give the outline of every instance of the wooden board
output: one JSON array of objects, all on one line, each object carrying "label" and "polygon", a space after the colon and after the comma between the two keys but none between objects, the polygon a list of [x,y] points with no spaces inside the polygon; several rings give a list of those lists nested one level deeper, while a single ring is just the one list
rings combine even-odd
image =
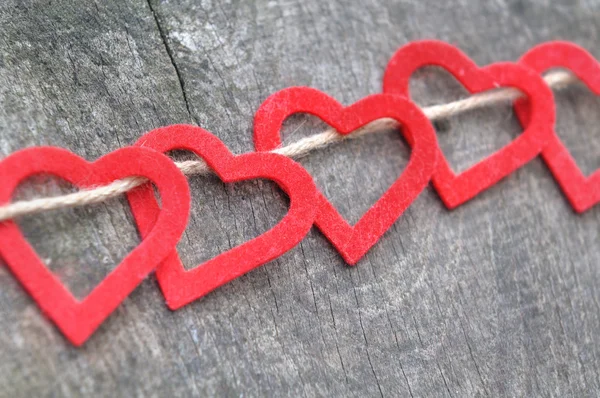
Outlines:
[{"label": "wooden board", "polygon": [[[574,214],[541,160],[536,160],[458,210],[447,212],[432,189],[428,189],[356,267],[348,268],[316,229],[289,253],[176,312],[167,310],[154,278],[147,279],[81,349],[70,347],[3,266],[0,272],[0,396],[265,396],[591,396],[600,389],[600,278],[600,206],[582,215]],[[600,57],[600,2],[556,1],[406,1],[332,2],[316,0],[263,1],[5,0],[0,3],[0,155],[33,145],[60,145],[90,159],[131,143],[149,129],[174,123],[197,123],[217,135],[235,152],[252,151],[252,114],[270,93],[293,84],[319,88],[346,104],[380,91],[384,67],[395,49],[411,40],[434,37],[458,45],[480,64],[516,59],[531,46],[550,39],[573,40]],[[23,218],[19,222],[42,257],[79,297],[91,289],[139,240],[122,199],[105,204]],[[193,215],[179,249],[190,266],[257,235],[274,225],[285,212],[285,197],[267,181],[225,186],[213,178],[193,177]],[[397,177],[409,154],[397,132],[389,131],[320,150],[301,160],[343,215],[355,222]],[[455,168],[462,169],[511,140],[521,131],[509,106],[498,106],[437,123],[441,145]],[[600,102],[584,88],[572,88],[558,95],[560,133],[585,171],[600,167]],[[413,95],[421,105],[441,103],[464,96],[464,90],[445,74],[429,69],[414,76]],[[285,125],[285,143],[324,129],[313,117],[294,117]],[[64,187],[44,180],[26,184],[18,197],[54,194]]]}]

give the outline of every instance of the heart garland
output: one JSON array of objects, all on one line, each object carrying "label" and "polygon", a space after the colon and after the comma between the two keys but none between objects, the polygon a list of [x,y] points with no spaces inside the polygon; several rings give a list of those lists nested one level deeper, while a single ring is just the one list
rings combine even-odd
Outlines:
[{"label": "heart garland", "polygon": [[[37,147],[21,150],[0,161],[0,204],[9,207],[14,190],[26,178],[41,173],[54,175],[94,194],[93,188],[116,183],[127,177],[144,177],[156,186],[161,199],[160,207],[149,181],[126,193],[142,242],[83,300],[77,300],[41,260],[10,216],[0,222],[0,257],[42,310],[74,345],[82,345],[119,304],[154,270],[168,307],[175,310],[203,296],[220,286],[282,255],[300,242],[314,223],[348,263],[353,266],[371,249],[431,181],[445,205],[452,209],[472,199],[541,154],[574,209],[581,213],[600,202],[600,169],[585,177],[554,130],[555,117],[553,95],[540,74],[553,67],[568,68],[595,93],[600,95],[600,64],[584,49],[567,42],[544,43],[527,52],[518,63],[505,62],[479,67],[457,48],[442,42],[429,40],[410,43],[396,51],[386,69],[382,94],[371,95],[345,107],[322,91],[304,87],[289,87],[269,96],[257,110],[254,120],[254,137],[256,152],[234,155],[218,138],[198,126],[176,125],[156,129],[141,137],[134,146],[120,149],[91,163],[61,148]],[[392,119],[411,148],[410,160],[395,182],[355,225],[351,226],[316,187],[310,175],[301,165],[274,151],[281,151],[280,129],[285,119],[294,113],[308,113],[320,118],[343,136],[382,118]],[[177,243],[186,227],[190,204],[190,195],[185,176],[164,153],[176,149],[189,150],[198,156],[225,183],[261,178],[273,180],[290,198],[289,211],[276,226],[259,236],[188,270],[183,267],[176,250]],[[473,94],[504,86],[516,88],[526,97],[515,101],[515,110],[525,131],[503,148],[458,175],[453,172],[437,142],[434,128],[424,112],[409,100],[409,78],[415,70],[428,65],[440,66],[448,71]],[[125,189],[88,201],[60,203],[61,207],[97,202],[125,191]],[[58,207],[40,206],[38,210]]]}]

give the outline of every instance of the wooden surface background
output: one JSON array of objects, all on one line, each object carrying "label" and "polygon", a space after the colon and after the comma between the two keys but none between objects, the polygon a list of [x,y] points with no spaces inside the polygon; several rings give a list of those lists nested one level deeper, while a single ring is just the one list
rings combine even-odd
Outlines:
[{"label": "wooden surface background", "polygon": [[[538,158],[473,201],[452,212],[446,210],[433,190],[429,188],[357,266],[350,269],[315,228],[294,250],[177,312],[167,310],[153,276],[144,282],[81,349],[73,348],[42,314],[4,266],[0,268],[0,396],[267,396],[590,396],[600,391],[600,206],[578,216],[572,211],[542,161]],[[413,39],[436,38],[458,45],[480,64],[515,59],[533,45],[551,39],[573,40],[600,57],[600,1],[536,0],[458,1],[186,0],[3,0],[0,4],[0,155],[33,145],[62,145],[90,160],[133,142],[147,130],[174,123],[196,123],[217,135],[236,153],[252,151],[252,114],[270,93],[291,85],[307,85],[323,90],[347,105],[381,89],[383,70],[395,49]],[[123,199],[103,204],[19,219],[21,227],[52,270],[81,298],[139,241]],[[213,178],[192,177],[193,215],[179,247],[186,264],[192,266],[265,231],[285,213],[285,197],[270,183],[262,181],[226,186]],[[342,214],[354,223],[398,176],[409,154],[398,133],[391,131],[320,150],[301,160]],[[441,146],[458,171],[512,140],[521,131],[509,106],[498,106],[437,123]],[[558,94],[558,129],[585,172],[600,167],[600,102],[586,88],[574,87]],[[464,97],[464,90],[446,74],[428,68],[413,78],[415,100],[425,106]],[[283,129],[286,143],[325,128],[312,117],[292,117]],[[19,190],[18,198],[57,193],[66,187],[41,177]]]}]

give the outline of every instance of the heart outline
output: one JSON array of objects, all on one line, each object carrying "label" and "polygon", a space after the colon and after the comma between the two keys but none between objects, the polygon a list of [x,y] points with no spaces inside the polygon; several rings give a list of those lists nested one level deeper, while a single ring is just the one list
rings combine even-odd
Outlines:
[{"label": "heart outline", "polygon": [[457,48],[445,42],[434,40],[423,40],[409,43],[397,50],[388,63],[384,75],[383,92],[408,96],[410,99],[409,80],[414,71],[425,66],[439,66],[450,72],[471,94],[492,89],[509,86],[517,88],[529,98],[533,108],[532,121],[519,136],[499,150],[459,174],[454,173],[441,149],[439,149],[437,167],[432,179],[433,184],[446,207],[451,210],[472,199],[529,162],[541,153],[547,142],[551,139],[555,118],[554,104],[552,92],[540,76],[524,66],[515,63],[499,62],[480,68],[467,55]]},{"label": "heart outline", "polygon": [[419,108],[404,97],[382,94],[371,95],[345,107],[328,95],[316,89],[305,87],[291,87],[279,91],[268,97],[261,105],[255,115],[254,122],[254,143],[257,151],[269,151],[281,147],[280,128],[286,118],[295,113],[307,113],[318,117],[343,135],[347,135],[373,121],[384,118],[392,118],[406,127],[400,130],[412,148],[410,159],[407,166],[393,184],[361,218],[353,227],[343,218],[327,198],[319,190],[318,197],[318,210],[315,220],[316,225],[349,265],[355,265],[405,211],[408,207],[427,186],[434,169],[437,144],[437,139],[432,125]]},{"label": "heart outline", "polygon": [[[595,170],[588,177],[582,172],[573,156],[554,130],[551,139],[542,152],[542,157],[561,189],[576,212],[582,213],[591,208],[600,201],[600,169]],[[569,42],[553,41],[538,45],[528,51],[517,61],[540,74],[552,68],[562,67],[571,70],[595,95],[600,95],[600,63],[584,48]],[[516,101],[515,110],[522,125],[528,125],[528,103],[524,101]]]},{"label": "heart outline", "polygon": [[[239,155],[235,155],[215,136],[200,127],[179,124],[156,129],[141,137],[135,145],[156,150],[162,153],[177,149],[190,151],[201,157],[221,180],[226,183],[262,178],[266,178],[277,183],[290,199],[290,204],[287,214],[272,228],[259,236],[229,250],[188,270],[184,268],[176,249],[166,258],[156,271],[157,278],[168,307],[174,311],[200,298],[220,286],[280,256],[298,244],[310,230],[315,216],[314,202],[316,195],[316,188],[311,176],[298,164],[292,160],[277,154],[252,152]],[[142,235],[151,226],[158,207],[151,188],[147,187],[141,194],[131,198],[130,204]]]},{"label": "heart outline", "polygon": [[[53,147],[32,147],[15,152],[0,162],[0,203],[9,203],[15,188],[28,177],[42,173],[57,176],[81,188],[106,185],[116,180],[130,176],[144,176],[156,185],[161,195],[163,206],[156,219],[156,225],[128,255],[82,300],[77,300],[55,274],[48,269],[22,234],[16,222],[9,220],[0,223],[0,254],[11,271],[43,311],[74,346],[81,346],[130,293],[147,277],[171,251],[184,231],[189,212],[190,196],[186,178],[168,157],[149,149],[129,147],[116,150],[91,163],[64,149]],[[138,188],[128,193],[135,196]]]}]

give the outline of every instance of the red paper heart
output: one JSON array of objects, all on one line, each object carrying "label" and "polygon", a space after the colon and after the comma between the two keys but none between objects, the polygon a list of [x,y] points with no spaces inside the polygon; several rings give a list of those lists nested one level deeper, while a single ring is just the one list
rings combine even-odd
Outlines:
[{"label": "red paper heart", "polygon": [[[154,149],[160,152],[166,152],[177,149],[189,150],[203,158],[211,169],[226,183],[252,179],[264,178],[275,181],[290,198],[290,208],[285,217],[274,227],[265,233],[210,260],[190,270],[184,268],[176,250],[158,267],[156,274],[169,308],[175,310],[203,296],[218,287],[278,257],[298,244],[309,231],[314,220],[316,189],[310,175],[298,164],[284,156],[267,153],[250,153],[234,156],[218,138],[198,127],[186,125],[175,125],[152,131],[140,138],[136,145]],[[130,198],[130,203],[142,235],[153,226],[155,215],[160,211],[152,191],[149,187],[140,194]]]},{"label": "red paper heart", "polygon": [[[77,300],[45,265],[23,236],[17,224],[13,221],[0,222],[0,255],[13,273],[45,313],[74,345],[80,346],[142,280],[173,250],[185,228],[189,211],[190,196],[187,181],[169,158],[157,152],[147,149],[130,147],[117,150],[91,163],[64,149],[49,147],[35,147],[16,152],[0,162],[0,204],[8,204],[15,189],[24,179],[36,174],[50,174],[64,179],[76,186],[83,188],[106,185],[116,180],[131,176],[144,176],[155,184],[161,194],[162,208],[156,219],[155,227],[146,235],[140,244],[81,301]],[[130,192],[130,197],[137,195],[135,190]]]},{"label": "red paper heart", "polygon": [[[600,202],[600,168],[587,178],[582,172],[568,150],[554,131],[549,142],[542,152],[542,156],[573,207],[578,212],[583,212]],[[600,95],[600,63],[586,50],[572,43],[566,42],[550,42],[536,46],[525,54],[518,62],[541,74],[549,69],[560,67],[569,69],[597,95]],[[520,100],[516,102],[515,109],[522,124],[527,125],[528,119],[529,105],[527,101]]]},{"label": "red paper heart", "polygon": [[449,72],[472,93],[480,92],[505,86],[512,86],[522,91],[529,99],[533,109],[531,122],[520,136],[496,152],[465,171],[456,176],[440,148],[437,165],[432,180],[437,191],[445,205],[451,209],[471,199],[527,163],[537,156],[551,137],[555,118],[553,98],[551,90],[547,87],[541,77],[525,67],[511,63],[496,63],[480,68],[457,48],[440,41],[427,40],[409,43],[394,54],[385,70],[383,92],[409,96],[409,79],[414,71],[425,66],[441,66]]},{"label": "red paper heart", "polygon": [[345,135],[375,120],[383,118],[392,118],[402,124],[404,133],[412,148],[410,160],[405,170],[386,192],[363,216],[354,226],[349,225],[321,192],[318,196],[318,210],[315,223],[343,257],[347,263],[353,265],[370,249],[401,215],[427,185],[434,169],[437,144],[435,133],[431,123],[415,105],[406,99],[396,96],[381,94],[369,96],[347,107],[343,106],[334,99],[317,90],[305,87],[292,87],[280,91],[267,98],[255,115],[254,126],[254,138],[255,146],[258,151],[269,151],[281,146],[280,128],[285,119],[295,113],[308,113],[318,117],[333,127],[341,134]]}]

